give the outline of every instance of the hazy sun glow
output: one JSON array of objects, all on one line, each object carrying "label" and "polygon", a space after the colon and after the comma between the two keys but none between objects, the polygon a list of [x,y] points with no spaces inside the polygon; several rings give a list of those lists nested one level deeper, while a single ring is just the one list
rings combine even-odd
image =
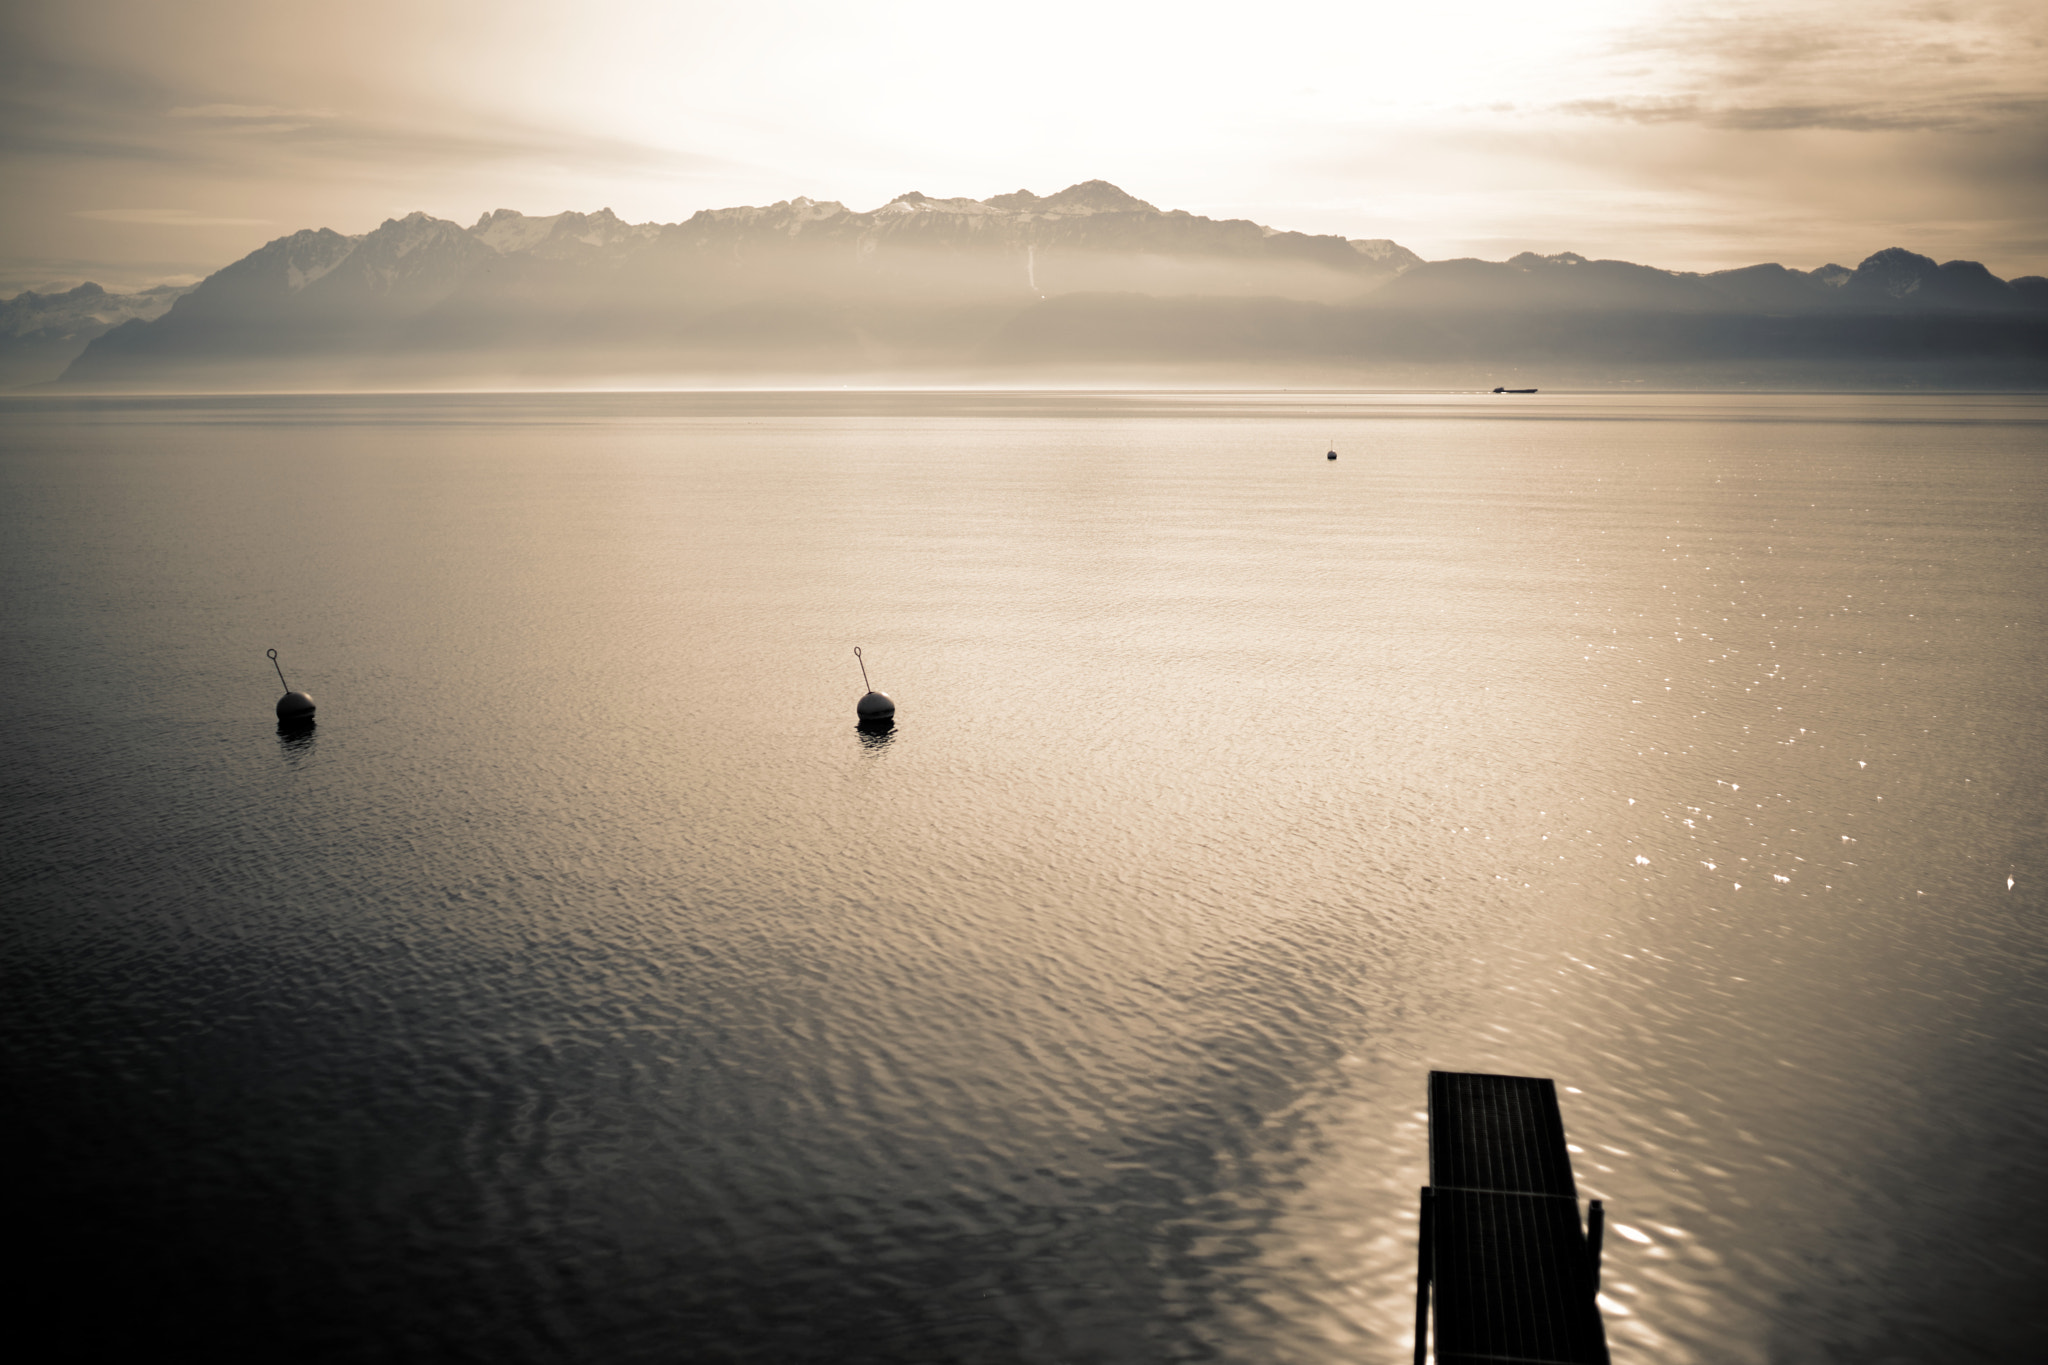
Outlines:
[{"label": "hazy sun glow", "polygon": [[675,221],[700,208],[809,195],[870,208],[907,189],[978,196],[1102,177],[1162,206],[1353,236],[1391,236],[1432,257],[1566,248],[1696,268],[1776,258],[1808,266],[1894,244],[1983,259],[2005,275],[2048,267],[2048,195],[2040,152],[2048,137],[2048,11],[1997,1],[1689,5],[1586,0],[1542,7],[1490,0],[1424,6],[1296,0],[1259,8],[1053,1],[1021,9],[971,8],[925,0],[860,7],[796,0],[751,5],[365,0],[347,9],[250,0],[89,0],[7,16],[6,228],[14,276],[121,259],[137,271],[212,268],[278,231],[318,223],[354,232],[415,208],[464,220],[501,205],[533,212],[609,206],[630,219]]}]

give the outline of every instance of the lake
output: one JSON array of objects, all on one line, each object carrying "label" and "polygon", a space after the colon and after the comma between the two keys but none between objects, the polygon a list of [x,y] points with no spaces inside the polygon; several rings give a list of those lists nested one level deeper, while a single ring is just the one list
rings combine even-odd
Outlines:
[{"label": "lake", "polygon": [[[2010,1362],[2039,1345],[2048,1262],[2048,943],[2042,887],[2048,828],[2048,396],[1195,393],[592,394],[13,399],[0,404],[0,567],[6,590],[0,867],[11,1150],[28,1292],[76,1349],[213,1360],[558,1362],[1406,1362],[1429,1068],[1555,1076],[1583,1196],[1608,1201],[1603,1307],[1617,1362]],[[269,649],[320,709],[312,731],[280,732]],[[856,729],[857,646],[899,713],[885,733]]]}]

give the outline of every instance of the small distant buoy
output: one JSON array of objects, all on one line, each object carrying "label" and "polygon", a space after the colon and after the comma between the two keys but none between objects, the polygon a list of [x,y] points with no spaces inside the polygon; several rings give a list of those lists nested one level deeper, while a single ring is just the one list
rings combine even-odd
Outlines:
[{"label": "small distant buoy", "polygon": [[856,707],[859,720],[864,723],[882,722],[892,719],[895,709],[894,701],[885,693],[873,689],[865,671],[864,659],[860,647],[855,647],[854,652],[861,668],[864,684],[870,688],[859,700]]},{"label": "small distant buoy", "polygon": [[272,648],[266,652],[287,692],[276,704],[276,716],[282,722],[310,721],[315,716],[316,706],[309,694],[291,689],[281,671],[276,650]]},{"label": "small distant buoy", "polygon": [[1326,459],[1333,461],[1338,458],[1337,452],[1330,450],[1327,454]]},{"label": "small distant buoy", "polygon": [[1327,451],[1326,459],[1332,461],[1336,460],[1338,456],[1334,448],[1334,436],[1331,444],[1331,448]]}]

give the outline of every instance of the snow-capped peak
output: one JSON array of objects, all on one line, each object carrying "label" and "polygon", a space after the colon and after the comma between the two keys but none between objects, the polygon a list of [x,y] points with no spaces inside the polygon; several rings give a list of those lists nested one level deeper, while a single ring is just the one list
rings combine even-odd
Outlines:
[{"label": "snow-capped peak", "polygon": [[543,217],[530,217],[511,209],[499,209],[483,216],[470,231],[471,235],[501,254],[526,250],[546,240],[560,221],[569,215],[565,212]]}]

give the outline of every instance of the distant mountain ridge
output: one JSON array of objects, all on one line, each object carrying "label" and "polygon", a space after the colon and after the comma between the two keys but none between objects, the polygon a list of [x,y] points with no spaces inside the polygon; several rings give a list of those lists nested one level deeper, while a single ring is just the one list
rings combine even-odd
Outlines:
[{"label": "distant mountain ridge", "polygon": [[149,320],[164,314],[176,299],[195,287],[163,285],[131,294],[116,294],[88,281],[68,290],[47,293],[24,291],[0,303],[0,388],[54,378],[95,338],[123,322],[135,319]]},{"label": "distant mountain ridge", "polygon": [[1486,360],[1488,327],[1506,339],[1544,319],[1559,354],[1595,356],[1612,336],[1642,334],[1644,318],[1695,320],[1660,326],[1669,360],[1777,333],[1728,327],[1731,317],[1834,319],[1794,331],[1808,349],[1856,352],[1857,320],[1944,317],[1941,345],[1960,355],[1976,344],[1955,316],[2020,319],[1983,329],[1993,352],[2030,354],[2031,321],[2048,316],[2048,279],[2000,280],[1972,261],[1936,262],[1899,248],[1805,273],[1773,264],[1700,274],[1564,254],[1427,262],[1392,241],[1297,233],[1155,207],[1097,179],[1042,197],[1025,189],[979,201],[906,192],[871,212],[800,198],[765,206],[703,210],[680,224],[627,224],[609,210],[535,217],[500,208],[467,227],[417,212],[355,237],[313,228],[276,239],[206,279],[155,317],[137,316],[92,339],[63,375],[65,383],[111,385],[383,383],[488,376],[515,382],[612,374],[879,375],[1069,364],[1287,363],[1290,356],[1343,365],[1417,357]]},{"label": "distant mountain ridge", "polygon": [[1500,263],[1468,259],[1428,263],[1389,286],[1376,301],[1382,306],[1453,308],[1547,308],[1798,312],[2048,309],[2048,277],[2026,277],[2010,282],[1998,279],[1979,263],[1959,260],[1941,263],[1901,248],[1888,248],[1865,259],[1854,271],[1832,263],[1807,273],[1772,263],[1707,273],[1675,272],[1621,261],[1591,260],[1570,252],[1545,256],[1527,252]]}]

